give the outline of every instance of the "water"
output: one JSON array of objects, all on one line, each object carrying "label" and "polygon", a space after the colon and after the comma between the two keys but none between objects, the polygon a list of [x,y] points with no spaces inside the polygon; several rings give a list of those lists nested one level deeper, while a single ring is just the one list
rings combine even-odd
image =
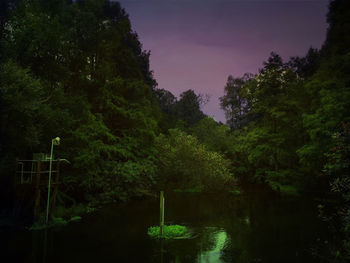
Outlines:
[{"label": "water", "polygon": [[5,250],[2,256],[13,262],[128,262],[185,262],[222,263],[235,262],[239,263],[252,262],[309,262],[320,262],[320,258],[314,258],[313,254],[327,241],[328,230],[326,225],[318,217],[317,202],[307,199],[276,198],[257,196],[241,196],[206,194],[166,194],[165,213],[166,224],[180,224],[188,227],[191,235],[187,239],[166,240],[162,241],[149,239],[147,232],[149,226],[157,225],[159,220],[159,205],[158,200],[149,200],[133,201],[126,204],[112,205],[105,207],[96,213],[85,216],[81,222],[71,223],[65,227],[43,231],[20,231],[16,232],[2,231],[0,239],[4,244],[0,248]]}]

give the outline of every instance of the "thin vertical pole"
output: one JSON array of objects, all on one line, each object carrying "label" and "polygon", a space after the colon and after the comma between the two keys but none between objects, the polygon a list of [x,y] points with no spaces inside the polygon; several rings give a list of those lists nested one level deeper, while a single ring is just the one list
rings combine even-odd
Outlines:
[{"label": "thin vertical pole", "polygon": [[19,162],[19,163],[21,166],[21,179],[20,180],[22,185],[24,182],[24,178],[23,174],[24,170],[24,163],[23,162]]},{"label": "thin vertical pole", "polygon": [[49,172],[48,189],[47,203],[46,216],[46,225],[48,222],[49,210],[50,202],[50,198],[51,182],[51,178],[52,166],[53,152],[54,140],[52,140],[51,145],[50,161],[49,166]]},{"label": "thin vertical pole", "polygon": [[39,159],[37,162],[36,169],[35,186],[35,197],[34,214],[34,221],[36,221],[39,219],[40,213],[40,197],[41,193],[40,186],[40,178],[41,172],[40,174],[41,168],[41,163]]},{"label": "thin vertical pole", "polygon": [[59,172],[60,166],[60,162],[58,159],[56,162],[56,170],[55,175],[53,179],[54,180],[53,193],[51,204],[51,206],[50,210],[53,211],[55,208],[57,195],[58,191],[59,183],[59,177],[60,173]]},{"label": "thin vertical pole", "polygon": [[164,217],[165,205],[165,197],[163,196],[162,211],[162,224],[164,228],[164,221],[165,215]]},{"label": "thin vertical pole", "polygon": [[165,205],[164,198],[165,200],[164,195],[164,191],[161,191],[160,194],[160,236],[163,236],[164,220],[164,207]]},{"label": "thin vertical pole", "polygon": [[34,165],[34,161],[32,161],[31,173],[30,180],[31,185],[33,181],[33,177]]}]

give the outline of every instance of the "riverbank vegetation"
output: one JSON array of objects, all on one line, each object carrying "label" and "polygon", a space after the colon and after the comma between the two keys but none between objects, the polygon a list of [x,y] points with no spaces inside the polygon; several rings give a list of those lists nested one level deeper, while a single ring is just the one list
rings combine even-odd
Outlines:
[{"label": "riverbank vegetation", "polygon": [[[344,0],[331,1],[328,16],[329,27],[325,43],[320,50],[310,48],[305,57],[293,57],[286,61],[273,51],[257,74],[248,73],[243,76],[228,77],[224,96],[219,99],[227,118],[227,126],[202,113],[201,107],[208,99],[205,95],[197,94],[192,90],[184,91],[179,98],[158,86],[149,67],[150,52],[143,50],[137,34],[133,31],[128,15],[118,2],[93,0],[76,1],[8,0],[1,2],[0,25],[0,167],[1,207],[10,210],[13,203],[13,179],[16,158],[31,159],[33,153],[48,152],[50,140],[57,136],[62,138],[62,144],[55,149],[55,155],[70,160],[71,165],[64,169],[58,199],[59,205],[69,207],[78,203],[100,204],[153,194],[162,188],[189,189],[212,192],[224,190],[238,192],[239,188],[251,184],[267,185],[272,191],[296,194],[333,192],[339,195],[345,203],[349,202],[349,184],[350,43],[349,2]],[[342,213],[345,233],[349,230],[349,210],[346,206]]]}]

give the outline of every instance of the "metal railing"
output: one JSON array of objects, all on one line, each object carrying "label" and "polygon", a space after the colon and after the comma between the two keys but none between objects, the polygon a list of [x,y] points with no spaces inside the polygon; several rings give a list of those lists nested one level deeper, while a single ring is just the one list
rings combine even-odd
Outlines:
[{"label": "metal railing", "polygon": [[[39,162],[43,163],[47,163],[51,160],[48,159],[44,160],[18,160],[17,163],[16,171],[16,175],[20,184],[32,184],[33,182],[33,175],[36,174],[49,174],[49,170],[46,169],[44,170],[37,171],[38,163]],[[53,160],[53,162],[64,161],[68,161],[64,159],[55,159],[57,160]],[[52,170],[51,173],[56,173],[59,171],[55,170]]]}]

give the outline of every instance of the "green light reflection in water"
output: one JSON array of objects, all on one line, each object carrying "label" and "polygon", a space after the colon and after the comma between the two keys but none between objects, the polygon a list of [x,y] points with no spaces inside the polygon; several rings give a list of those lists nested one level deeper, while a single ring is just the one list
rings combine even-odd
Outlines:
[{"label": "green light reflection in water", "polygon": [[220,259],[221,257],[221,252],[225,247],[229,241],[229,237],[225,231],[225,230],[221,229],[213,232],[209,232],[211,244],[212,241],[212,246],[209,250],[205,251],[201,251],[200,255],[198,257],[198,262],[216,262],[218,263],[225,262]]}]

